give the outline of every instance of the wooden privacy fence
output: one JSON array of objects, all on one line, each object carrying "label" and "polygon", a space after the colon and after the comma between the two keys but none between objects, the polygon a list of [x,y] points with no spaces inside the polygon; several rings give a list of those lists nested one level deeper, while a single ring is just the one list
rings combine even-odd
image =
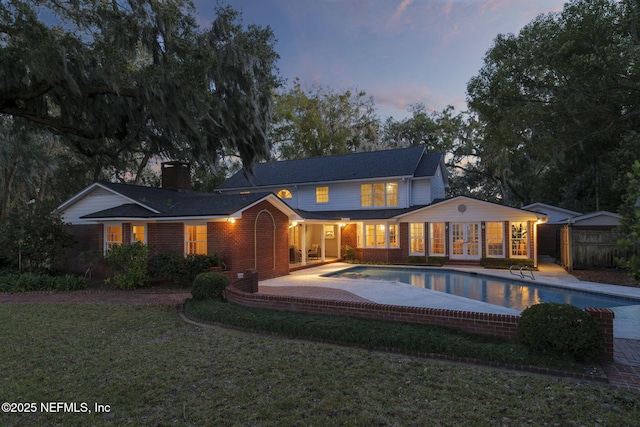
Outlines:
[{"label": "wooden privacy fence", "polygon": [[616,243],[620,235],[610,228],[593,229],[565,226],[560,230],[560,244],[561,264],[570,270],[577,269],[602,268],[615,268],[617,264],[616,258],[624,258],[629,255],[627,251],[620,249]]}]

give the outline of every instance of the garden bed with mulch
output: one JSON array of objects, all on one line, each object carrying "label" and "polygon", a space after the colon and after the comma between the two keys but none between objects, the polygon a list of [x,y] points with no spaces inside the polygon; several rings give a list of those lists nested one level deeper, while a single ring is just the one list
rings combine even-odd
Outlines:
[{"label": "garden bed with mulch", "polygon": [[609,284],[633,287],[640,287],[640,283],[632,278],[629,274],[628,270],[620,269],[595,269],[591,270],[574,270],[569,273],[580,280],[592,282]]}]

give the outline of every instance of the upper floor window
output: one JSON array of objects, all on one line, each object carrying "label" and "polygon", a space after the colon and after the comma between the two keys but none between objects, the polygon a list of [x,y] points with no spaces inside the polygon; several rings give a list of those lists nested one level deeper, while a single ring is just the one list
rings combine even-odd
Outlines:
[{"label": "upper floor window", "polygon": [[323,186],[325,187],[316,187],[316,203],[328,203],[329,201],[329,187]]},{"label": "upper floor window", "polygon": [[394,206],[398,206],[398,184],[394,182],[390,183],[361,184],[361,207],[375,207]]},{"label": "upper floor window", "polygon": [[277,196],[278,197],[281,199],[288,199],[292,198],[292,194],[289,190],[285,189],[281,189],[283,190],[278,191]]},{"label": "upper floor window", "polygon": [[197,254],[207,254],[207,225],[197,225],[193,226],[186,226],[185,247],[185,253],[194,255]]},{"label": "upper floor window", "polygon": [[105,233],[105,250],[109,250],[113,246],[122,244],[123,240],[123,230],[121,225],[116,226],[106,226]]}]

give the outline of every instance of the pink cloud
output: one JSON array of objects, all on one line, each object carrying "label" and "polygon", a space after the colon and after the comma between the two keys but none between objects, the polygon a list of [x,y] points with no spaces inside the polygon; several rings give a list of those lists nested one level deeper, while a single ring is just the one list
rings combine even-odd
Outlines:
[{"label": "pink cloud", "polygon": [[406,10],[415,0],[402,0],[401,2],[395,10],[394,14],[390,17],[385,26],[385,29],[390,30],[401,28],[406,20],[411,18],[402,18]]}]

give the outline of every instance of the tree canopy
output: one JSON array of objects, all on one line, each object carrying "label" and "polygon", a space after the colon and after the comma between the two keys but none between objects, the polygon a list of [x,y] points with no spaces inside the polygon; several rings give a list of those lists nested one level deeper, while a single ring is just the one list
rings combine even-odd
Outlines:
[{"label": "tree canopy", "polygon": [[8,0],[0,4],[0,114],[22,119],[65,137],[61,140],[87,159],[98,159],[103,164],[115,164],[136,153],[147,158],[152,155],[214,163],[220,149],[226,149],[238,155],[246,165],[269,155],[267,135],[272,91],[280,84],[275,67],[274,37],[270,29],[250,26],[245,30],[238,22],[239,14],[229,7],[217,9],[217,17],[209,29],[201,29],[196,23],[189,0]]},{"label": "tree canopy", "polygon": [[483,69],[468,83],[468,103],[472,111],[478,115],[484,134],[481,161],[487,174],[501,189],[503,200],[508,204],[524,204],[541,201],[581,211],[604,209],[617,210],[624,188],[623,174],[640,153],[640,142],[635,136],[640,124],[640,78],[637,64],[640,59],[640,47],[638,35],[638,3],[634,0],[576,0],[566,4],[562,12],[540,16],[524,27],[518,35],[499,35],[485,57]]},{"label": "tree canopy", "polygon": [[339,154],[370,149],[378,142],[379,121],[376,115],[373,100],[364,91],[348,90],[341,93],[333,90],[317,86],[307,90],[303,89],[297,78],[290,90],[275,96],[273,114],[273,124],[270,135],[274,148],[274,157],[281,159],[291,159]]}]

